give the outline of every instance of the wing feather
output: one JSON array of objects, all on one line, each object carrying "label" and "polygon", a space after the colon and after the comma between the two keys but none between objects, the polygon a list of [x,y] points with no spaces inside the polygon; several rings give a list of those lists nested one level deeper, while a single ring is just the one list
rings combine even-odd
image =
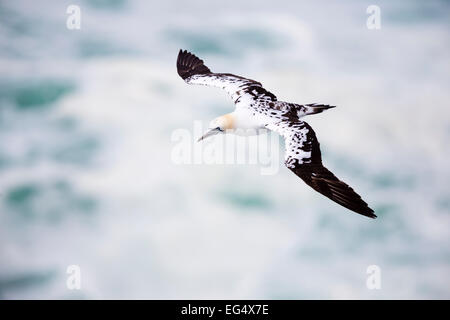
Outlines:
[{"label": "wing feather", "polygon": [[228,73],[212,73],[209,68],[205,66],[203,61],[193,54],[184,50],[180,50],[177,61],[177,70],[179,75],[186,83],[191,84],[203,85],[215,87],[218,87],[226,91],[237,105],[241,102],[256,104],[262,101],[276,101],[276,96],[263,88],[261,83],[254,80],[235,75]]},{"label": "wing feather", "polygon": [[342,206],[367,217],[376,218],[374,212],[360,196],[348,185],[344,182],[340,180],[322,164],[320,145],[312,128],[306,122],[300,121],[294,123],[287,121],[282,121],[268,126],[268,128],[278,132],[285,137],[286,150],[285,161],[286,166],[298,176],[307,184],[315,190]]}]

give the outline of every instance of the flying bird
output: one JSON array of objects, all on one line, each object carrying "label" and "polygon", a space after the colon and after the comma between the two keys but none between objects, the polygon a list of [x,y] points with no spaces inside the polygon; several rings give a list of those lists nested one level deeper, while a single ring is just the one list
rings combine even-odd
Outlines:
[{"label": "flying bird", "polygon": [[214,73],[205,65],[203,61],[193,54],[185,50],[180,50],[177,59],[177,71],[180,77],[188,84],[203,85],[222,88],[232,99],[236,107],[234,111],[213,120],[210,124],[209,130],[198,141],[220,133],[231,132],[238,129],[254,129],[267,128],[283,136],[285,140],[285,165],[313,189],[342,206],[357,213],[372,218],[376,218],[374,212],[351,187],[339,179],[323,165],[319,143],[315,133],[309,124],[301,120],[304,116],[320,113],[335,106],[320,104],[300,104],[278,101],[275,95],[263,88],[260,82],[228,73]]}]

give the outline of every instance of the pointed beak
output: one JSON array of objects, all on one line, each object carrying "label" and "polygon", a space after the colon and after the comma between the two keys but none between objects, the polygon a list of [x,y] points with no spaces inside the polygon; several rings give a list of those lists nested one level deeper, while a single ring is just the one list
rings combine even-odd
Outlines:
[{"label": "pointed beak", "polygon": [[199,142],[203,140],[208,137],[215,135],[221,132],[220,128],[213,128],[215,129],[211,129],[208,131],[201,137],[196,141]]}]

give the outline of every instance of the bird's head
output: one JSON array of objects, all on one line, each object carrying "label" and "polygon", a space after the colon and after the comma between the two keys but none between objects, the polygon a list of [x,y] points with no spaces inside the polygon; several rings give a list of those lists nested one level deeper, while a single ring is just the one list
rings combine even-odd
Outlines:
[{"label": "bird's head", "polygon": [[208,131],[200,138],[197,140],[199,141],[203,140],[208,137],[221,133],[225,133],[227,131],[225,130],[233,129],[234,127],[234,116],[231,114],[227,114],[216,118],[210,122]]}]

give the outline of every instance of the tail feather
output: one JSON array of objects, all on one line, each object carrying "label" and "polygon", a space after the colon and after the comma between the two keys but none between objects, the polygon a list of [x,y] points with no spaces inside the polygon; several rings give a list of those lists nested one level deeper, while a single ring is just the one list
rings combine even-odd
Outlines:
[{"label": "tail feather", "polygon": [[321,104],[306,104],[305,106],[304,104],[302,109],[303,115],[308,115],[320,113],[328,109],[336,107],[334,106],[327,105]]},{"label": "tail feather", "polygon": [[210,69],[204,65],[203,61],[193,54],[185,50],[184,51],[180,49],[177,60],[177,71],[181,78],[186,79],[193,75],[198,74],[206,74],[211,73]]}]

